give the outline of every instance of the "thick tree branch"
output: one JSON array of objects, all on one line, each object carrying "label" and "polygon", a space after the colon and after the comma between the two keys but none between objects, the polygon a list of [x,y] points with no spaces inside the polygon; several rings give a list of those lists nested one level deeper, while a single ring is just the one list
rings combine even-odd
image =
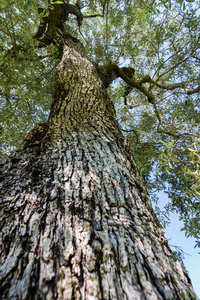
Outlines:
[{"label": "thick tree branch", "polygon": [[[64,35],[64,22],[68,19],[68,15],[71,14],[75,15],[77,18],[77,22],[80,29],[81,23],[82,25],[83,16],[81,12],[79,7],[75,5],[64,3],[62,4],[54,4],[56,5],[50,4],[54,7],[52,8],[47,9],[39,8],[37,12],[45,17],[41,17],[40,23],[37,30],[34,34],[33,37],[39,42],[38,47],[45,47],[54,42],[58,37],[58,35],[61,31]],[[15,57],[17,52],[24,49],[24,46],[20,45],[17,45],[14,41],[13,46],[13,48],[8,51],[7,50],[6,57],[8,53],[9,56]]]},{"label": "thick tree branch", "polygon": [[[83,17],[79,6],[66,3],[62,3],[64,4],[58,4],[52,5],[54,9],[50,9],[46,11],[45,12],[45,17],[41,18],[41,21],[37,31],[35,32],[34,37],[39,41],[39,45],[40,47],[44,47],[50,44],[55,41],[57,37],[59,32],[63,32],[64,34],[64,24],[67,19],[69,14],[72,14],[76,16],[79,29],[82,23]],[[38,12],[41,12],[41,8],[40,11]]]},{"label": "thick tree branch", "polygon": [[117,65],[113,65],[113,68],[118,75],[127,83],[131,86],[137,89],[143,93],[147,98],[149,102],[149,103],[153,104],[156,115],[160,123],[161,121],[161,120],[155,101],[154,96],[145,88],[142,85],[143,82],[137,82],[132,79],[128,76],[127,71],[126,69],[130,69],[125,67],[124,67],[120,69]]},{"label": "thick tree branch", "polygon": [[154,96],[145,88],[139,83],[131,79],[130,74],[127,74],[128,69],[131,69],[126,67],[120,68],[116,65],[112,65],[112,67],[116,74],[120,77],[128,84],[139,90],[147,97],[149,102],[153,104],[154,100]]},{"label": "thick tree branch", "polygon": [[156,105],[154,97],[146,88],[142,86],[142,83],[149,81],[149,76],[148,78],[144,78],[138,82],[132,79],[135,72],[135,68],[125,67],[120,68],[115,64],[111,64],[107,66],[99,66],[95,64],[96,67],[100,77],[101,78],[103,83],[106,88],[112,83],[112,81],[119,77],[123,79],[129,86],[137,89],[143,93],[147,98],[149,102],[149,103],[153,104],[156,115],[160,123],[161,119],[158,111]]},{"label": "thick tree branch", "polygon": [[115,64],[111,64],[107,66],[100,66],[96,65],[97,70],[100,76],[105,87],[107,88],[113,81],[114,80],[119,77],[123,79],[128,85],[127,90],[127,94],[125,90],[125,105],[126,103],[126,97],[130,91],[134,88],[135,88],[142,92],[147,98],[149,102],[149,103],[153,104],[155,112],[160,123],[161,119],[155,102],[154,95],[141,84],[147,83],[151,83],[152,85],[157,87],[161,89],[172,90],[174,90],[178,88],[183,88],[185,91],[187,95],[191,95],[200,91],[200,86],[193,90],[187,90],[186,87],[187,82],[183,82],[179,83],[165,85],[161,84],[154,80],[148,75],[141,79],[142,80],[136,81],[133,78],[133,77],[135,70],[132,68],[124,67],[120,68]]},{"label": "thick tree branch", "polygon": [[137,89],[143,93],[147,98],[149,102],[149,103],[153,104],[156,115],[160,123],[161,119],[158,111],[156,105],[154,97],[146,88],[142,86],[142,83],[147,82],[149,82],[149,76],[148,76],[137,82],[133,80],[133,76],[135,72],[135,69],[130,67],[125,67],[119,68],[116,64],[112,64],[105,66],[99,66],[95,64],[94,64],[97,69],[97,71],[105,87],[107,88],[113,81],[114,80],[119,77],[123,79],[129,86]]}]

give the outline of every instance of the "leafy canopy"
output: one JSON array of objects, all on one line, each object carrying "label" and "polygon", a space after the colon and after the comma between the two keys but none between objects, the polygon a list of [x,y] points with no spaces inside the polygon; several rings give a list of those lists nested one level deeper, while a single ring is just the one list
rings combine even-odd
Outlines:
[{"label": "leafy canopy", "polygon": [[[151,102],[140,89],[128,87],[121,78],[117,80],[109,88],[109,93],[116,107],[118,119],[121,128],[133,147],[136,158],[143,177],[147,184],[152,200],[157,201],[156,192],[163,190],[168,194],[170,201],[166,204],[164,214],[157,208],[158,214],[165,227],[167,213],[177,211],[184,223],[184,228],[186,235],[195,237],[198,246],[200,246],[200,225],[199,221],[200,209],[200,142],[199,133],[200,111],[199,107],[200,77],[200,55],[199,51],[200,39],[200,1],[184,0],[171,1],[157,0],[148,1],[140,0],[133,1],[129,0],[96,0],[77,1],[83,15],[82,26],[78,28],[76,18],[73,14],[69,15],[68,20],[64,23],[65,31],[80,39],[85,46],[89,57],[99,65],[107,65],[113,63],[119,66],[127,66],[135,69],[133,81],[138,83],[153,96]],[[1,83],[0,87],[1,109],[0,141],[1,145],[1,155],[5,155],[11,151],[23,145],[23,140],[27,132],[33,127],[34,123],[47,120],[53,93],[53,80],[56,67],[59,62],[59,40],[63,33],[58,30],[56,41],[46,47],[39,47],[37,39],[32,38],[39,27],[40,18],[47,16],[49,11],[55,9],[55,5],[62,5],[63,1],[17,0],[1,0],[0,7],[0,47],[1,51],[0,60]]]}]

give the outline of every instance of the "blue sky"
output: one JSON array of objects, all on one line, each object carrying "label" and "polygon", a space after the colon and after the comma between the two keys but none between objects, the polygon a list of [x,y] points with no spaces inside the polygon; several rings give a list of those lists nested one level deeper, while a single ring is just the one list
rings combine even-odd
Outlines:
[{"label": "blue sky", "polygon": [[[164,230],[165,234],[164,234],[167,239],[170,246],[172,245],[179,246],[181,247],[183,251],[188,254],[183,255],[185,256],[185,257],[183,261],[186,268],[189,274],[190,279],[191,279],[194,290],[196,293],[199,299],[200,299],[200,254],[197,253],[200,252],[200,248],[194,248],[195,244],[195,239],[193,238],[186,238],[185,235],[184,231],[180,231],[183,226],[183,224],[179,219],[177,214],[171,214],[170,218],[171,222],[169,226]],[[160,205],[158,205],[162,208],[164,204],[168,201],[167,195],[161,192],[161,193],[157,194],[160,199]],[[173,246],[172,248],[173,252],[175,249]]]},{"label": "blue sky", "polygon": [[[200,252],[199,248],[194,248],[195,244],[195,239],[193,238],[186,238],[184,232],[180,231],[181,227],[181,223],[178,219],[177,215],[173,214],[172,216],[171,214],[171,223],[165,231],[165,236],[168,240],[170,246],[171,245],[181,246],[182,250],[187,254],[184,255],[185,257],[183,261],[186,268],[189,273],[189,276],[192,282],[192,283],[194,290],[199,298],[200,298],[200,254],[197,253]],[[172,250],[176,250],[173,248],[172,246]]]}]

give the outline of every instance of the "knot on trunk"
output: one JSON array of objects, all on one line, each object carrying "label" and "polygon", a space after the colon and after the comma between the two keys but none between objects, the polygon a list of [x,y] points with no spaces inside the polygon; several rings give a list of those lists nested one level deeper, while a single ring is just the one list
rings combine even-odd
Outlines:
[{"label": "knot on trunk", "polygon": [[24,146],[26,147],[32,144],[34,144],[38,142],[41,142],[42,140],[45,136],[48,130],[48,126],[47,123],[36,123],[34,127],[29,132],[26,136],[24,142]]}]

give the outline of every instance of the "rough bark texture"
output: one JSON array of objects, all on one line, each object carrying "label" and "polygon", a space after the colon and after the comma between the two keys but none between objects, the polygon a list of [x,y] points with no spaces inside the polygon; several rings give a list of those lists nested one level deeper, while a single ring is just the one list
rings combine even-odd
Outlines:
[{"label": "rough bark texture", "polygon": [[1,232],[1,267],[0,272],[1,284],[0,299],[88,299],[117,300],[128,299],[197,299],[193,291],[190,283],[179,262],[175,261],[163,236],[138,177],[134,162],[119,130],[115,118],[115,111],[95,67],[84,55],[81,45],[75,40],[68,37],[63,48],[63,57],[57,71],[55,82],[55,94],[47,127],[47,135],[42,139],[29,139],[24,150],[18,152],[1,165],[3,173],[1,177],[1,214],[0,218]]}]

